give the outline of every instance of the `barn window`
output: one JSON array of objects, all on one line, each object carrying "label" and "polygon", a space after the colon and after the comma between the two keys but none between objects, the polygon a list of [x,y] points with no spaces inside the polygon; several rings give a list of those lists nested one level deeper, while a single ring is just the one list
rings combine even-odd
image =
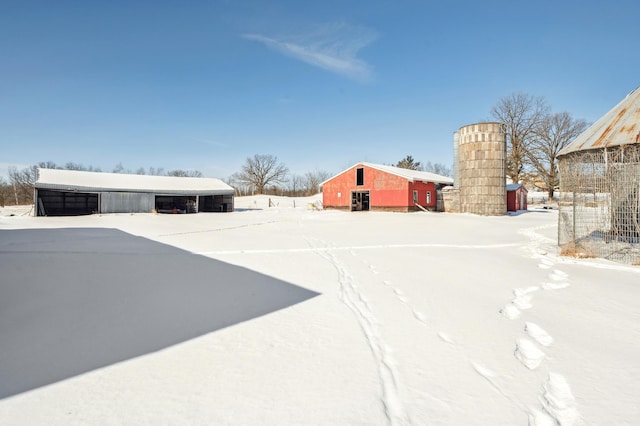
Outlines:
[{"label": "barn window", "polygon": [[431,204],[431,191],[426,191],[426,203],[427,205]]},{"label": "barn window", "polygon": [[419,191],[415,190],[413,192],[413,200],[414,204],[417,204],[418,202],[418,192]]},{"label": "barn window", "polygon": [[364,185],[364,169],[362,168],[358,168],[356,171],[356,185],[359,186],[360,186]]}]

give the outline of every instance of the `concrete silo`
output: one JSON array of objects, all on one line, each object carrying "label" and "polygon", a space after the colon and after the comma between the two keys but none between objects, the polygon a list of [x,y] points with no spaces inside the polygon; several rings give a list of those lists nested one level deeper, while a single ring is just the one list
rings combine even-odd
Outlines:
[{"label": "concrete silo", "polygon": [[484,122],[461,127],[458,133],[454,138],[457,149],[454,154],[458,180],[457,185],[460,191],[460,211],[482,215],[505,215],[507,210],[506,199],[506,137],[503,124],[495,122]]}]

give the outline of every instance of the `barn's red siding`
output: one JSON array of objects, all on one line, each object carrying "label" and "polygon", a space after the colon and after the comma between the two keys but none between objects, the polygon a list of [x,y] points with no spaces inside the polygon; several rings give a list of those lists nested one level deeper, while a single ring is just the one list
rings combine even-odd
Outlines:
[{"label": "barn's red siding", "polygon": [[524,186],[520,186],[513,190],[507,190],[507,211],[528,210],[527,196],[527,192],[528,192]]},{"label": "barn's red siding", "polygon": [[[416,209],[413,200],[413,190],[418,191],[418,202],[421,206],[436,209],[436,194],[434,182],[411,182],[406,178],[364,165],[358,164],[322,184],[323,204],[325,208],[334,208],[351,209],[351,191],[369,191],[369,203],[372,210],[379,209],[407,211]],[[357,171],[360,167],[364,170],[364,176],[363,185],[357,185]],[[431,193],[431,201],[427,205],[427,190]]]}]

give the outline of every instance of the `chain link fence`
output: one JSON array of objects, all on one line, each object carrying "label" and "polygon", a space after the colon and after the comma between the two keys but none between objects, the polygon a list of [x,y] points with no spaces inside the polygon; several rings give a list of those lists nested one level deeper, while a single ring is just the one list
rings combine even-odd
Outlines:
[{"label": "chain link fence", "polygon": [[597,257],[630,264],[640,265],[640,143],[599,150],[578,151],[565,155],[559,159],[560,183],[558,241],[563,254],[587,257]]}]

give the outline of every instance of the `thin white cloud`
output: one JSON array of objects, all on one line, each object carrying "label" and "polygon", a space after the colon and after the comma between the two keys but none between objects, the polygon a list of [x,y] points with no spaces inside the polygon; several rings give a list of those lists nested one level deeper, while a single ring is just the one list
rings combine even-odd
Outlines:
[{"label": "thin white cloud", "polygon": [[373,77],[373,70],[371,66],[357,57],[358,52],[376,39],[377,35],[371,30],[361,27],[355,27],[342,22],[323,25],[312,32],[300,36],[270,37],[259,34],[243,34],[244,38],[260,42],[269,48],[281,53],[322,69],[360,81],[370,81]]}]

